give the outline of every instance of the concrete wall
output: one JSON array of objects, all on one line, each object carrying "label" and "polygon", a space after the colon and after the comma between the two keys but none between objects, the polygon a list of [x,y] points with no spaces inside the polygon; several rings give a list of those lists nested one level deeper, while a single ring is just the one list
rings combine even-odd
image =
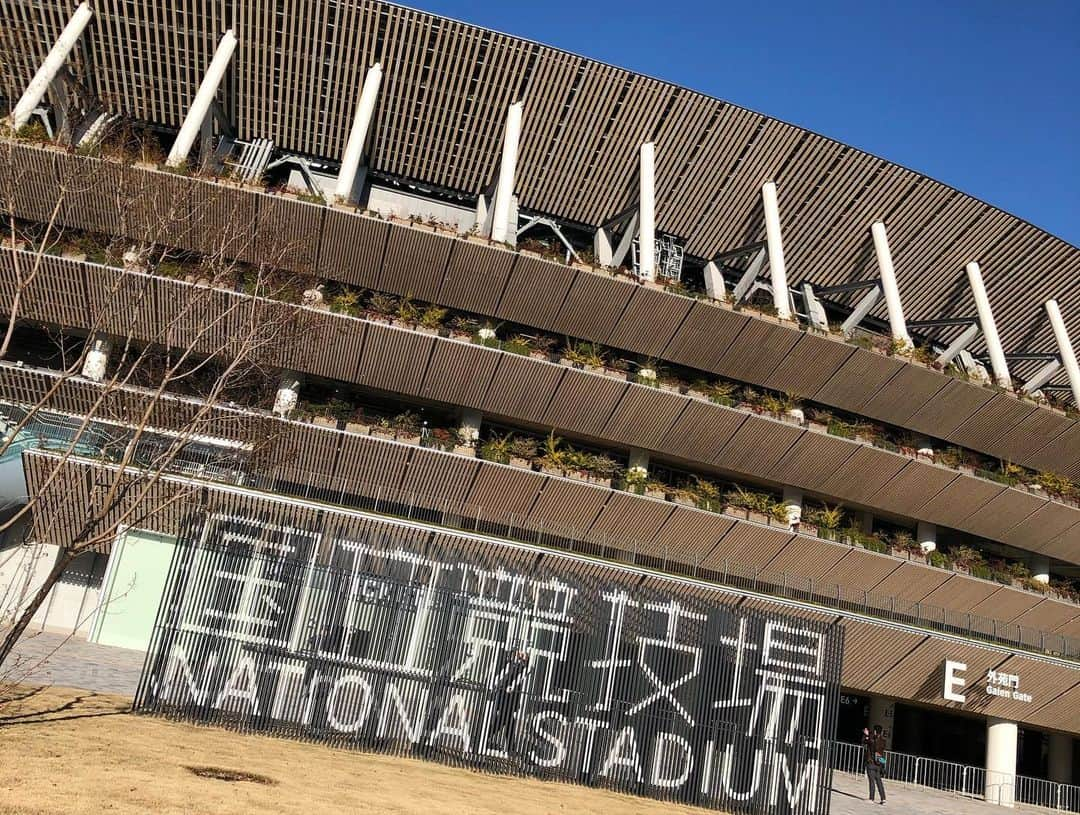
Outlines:
[{"label": "concrete wall", "polygon": [[469,231],[476,222],[475,208],[456,205],[426,198],[418,194],[410,194],[401,190],[371,185],[367,207],[387,217],[391,215],[405,219],[415,215],[425,220],[434,219],[446,225],[455,226],[462,233]]},{"label": "concrete wall", "polygon": [[[30,626],[32,630],[52,630],[66,634],[77,633],[87,635],[93,613],[97,605],[107,557],[96,553],[84,553],[70,565],[33,618]],[[45,544],[17,544],[0,549],[0,626],[12,623],[35,595],[54,564],[59,553],[58,547]]]}]

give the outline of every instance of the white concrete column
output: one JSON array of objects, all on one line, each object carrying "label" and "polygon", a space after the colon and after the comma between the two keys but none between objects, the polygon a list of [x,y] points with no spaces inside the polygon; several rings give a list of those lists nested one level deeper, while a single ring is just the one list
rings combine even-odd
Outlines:
[{"label": "white concrete column", "polygon": [[639,219],[639,276],[644,280],[655,280],[655,145],[651,141],[641,144],[640,152]]},{"label": "white concrete column", "polygon": [[1052,380],[1062,368],[1061,362],[1057,359],[1053,359],[1048,361],[1024,381],[1021,388],[1022,392],[1034,395],[1038,394],[1042,387]]},{"label": "white concrete column", "polygon": [[727,295],[725,280],[718,264],[713,261],[709,261],[704,267],[703,273],[706,292],[709,297],[715,300],[725,300]]},{"label": "white concrete column", "polygon": [[1045,585],[1049,585],[1050,579],[1050,572],[1049,559],[1045,555],[1033,554],[1030,559],[1030,567],[1032,574],[1032,579]]},{"label": "white concrete column", "polygon": [[203,122],[209,111],[236,47],[237,39],[232,29],[228,29],[224,34],[218,45],[210,65],[191,104],[175,140],[166,162],[167,166],[180,167],[185,163],[195,141],[199,137]]},{"label": "white concrete column", "polygon": [[946,366],[970,344],[980,332],[980,328],[978,324],[972,324],[967,328],[938,356],[937,360],[942,366]]},{"label": "white concrete column", "polygon": [[77,8],[15,106],[11,115],[12,128],[16,131],[26,125],[34,111],[39,105],[50,85],[64,65],[68,57],[91,18],[92,12],[88,2],[82,2]]},{"label": "white concrete column", "polygon": [[466,408],[461,411],[461,418],[460,422],[459,433],[461,440],[464,444],[474,445],[479,439],[482,421],[482,415],[480,411]]},{"label": "white concrete column", "polygon": [[874,516],[872,511],[865,510],[858,513],[859,521],[859,525],[862,532],[866,534],[873,534],[873,528]]},{"label": "white concrete column", "polygon": [[884,223],[876,220],[871,226],[871,231],[879,269],[882,289],[885,297],[891,333],[894,340],[904,345],[905,349],[910,349],[913,345],[907,328]]},{"label": "white concrete column", "polygon": [[988,717],[987,721],[985,798],[989,802],[1010,808],[1014,806],[1018,727],[1015,722]]},{"label": "white concrete column", "polygon": [[380,63],[375,63],[368,70],[364,81],[351,128],[344,151],[335,189],[335,195],[340,199],[349,201],[353,199],[356,179],[362,160],[382,78],[382,71]]},{"label": "white concrete column", "polygon": [[937,549],[936,542],[937,529],[935,524],[920,520],[917,524],[917,540],[921,550],[925,555]]},{"label": "white concrete column", "polygon": [[983,281],[979,264],[973,261],[967,264],[966,271],[978,314],[979,322],[985,341],[995,379],[1000,386],[1008,389],[1012,388],[1011,378],[992,312],[990,302]]},{"label": "white concrete column", "polygon": [[780,319],[791,319],[791,314],[785,265],[776,184],[770,181],[762,186],[762,197],[764,209],[768,254],[774,305]]},{"label": "white concrete column", "polygon": [[82,376],[95,382],[103,382],[107,375],[108,358],[111,351],[111,342],[103,337],[95,337],[88,340],[89,348],[85,356],[82,369]]},{"label": "white concrete column", "polygon": [[608,268],[613,267],[614,249],[612,245],[610,232],[602,227],[597,229],[594,235],[594,256],[597,264],[603,267]]},{"label": "white concrete column", "polygon": [[1080,367],[1064,321],[1059,306],[1055,300],[1048,300],[1045,305],[1057,343],[1062,363],[1066,370],[1071,389],[1078,405],[1080,405]]},{"label": "white concrete column", "polygon": [[791,530],[797,529],[801,521],[803,505],[803,494],[801,490],[797,488],[788,486],[784,486],[783,491],[783,501],[786,511],[786,518]]},{"label": "white concrete column", "polygon": [[491,239],[496,242],[516,244],[516,224],[511,224],[512,199],[514,194],[516,169],[523,114],[523,102],[517,102],[510,105],[507,112],[500,169],[496,188],[492,220]]},{"label": "white concrete column", "polygon": [[287,371],[280,380],[272,411],[275,414],[285,417],[294,410],[298,402],[301,383],[301,377]]},{"label": "white concrete column", "polygon": [[869,721],[867,725],[872,731],[875,725],[882,726],[882,733],[885,743],[885,749],[891,751],[893,744],[893,729],[895,713],[895,701],[881,697],[871,696],[869,708]]},{"label": "white concrete column", "polygon": [[1048,777],[1050,781],[1065,784],[1073,784],[1074,737],[1070,734],[1053,732],[1049,734],[1048,747]]}]

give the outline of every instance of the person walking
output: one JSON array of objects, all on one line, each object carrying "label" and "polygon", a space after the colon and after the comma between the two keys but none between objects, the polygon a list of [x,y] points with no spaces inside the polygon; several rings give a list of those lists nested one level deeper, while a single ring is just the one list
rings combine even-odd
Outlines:
[{"label": "person walking", "polygon": [[886,801],[886,794],[883,784],[882,775],[885,768],[885,742],[880,725],[875,725],[872,733],[868,728],[864,728],[862,743],[869,789],[869,799],[872,803],[875,799],[875,786],[879,794],[879,804],[884,805]]}]

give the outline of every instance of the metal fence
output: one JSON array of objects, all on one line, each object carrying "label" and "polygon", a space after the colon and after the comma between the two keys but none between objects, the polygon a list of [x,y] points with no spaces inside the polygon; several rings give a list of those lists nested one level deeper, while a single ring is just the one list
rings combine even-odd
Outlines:
[{"label": "metal fence", "polygon": [[219,514],[196,518],[176,548],[135,702],[139,710],[248,731],[267,732],[349,747],[415,756],[492,772],[531,775],[744,813],[816,815],[827,813],[831,773],[823,753],[836,732],[843,631],[832,625],[724,605],[722,594],[675,592],[635,576],[579,560],[522,558],[519,549],[467,541],[428,548],[431,529],[386,532],[347,516],[312,523],[285,505],[262,517]]},{"label": "metal fence", "polygon": [[[141,437],[136,462],[167,461],[168,472],[400,517],[613,560],[785,598],[1002,645],[1075,659],[1080,658],[1080,639],[967,612],[958,612],[928,603],[911,601],[784,572],[753,568],[727,559],[709,566],[620,533],[600,533],[504,512],[495,513],[484,507],[375,483],[353,482],[334,487],[316,486],[325,483],[326,473],[304,471],[289,464],[287,475],[259,470],[239,449],[202,440],[189,442],[171,459],[165,455],[176,438],[161,432],[148,432]],[[124,449],[126,428],[95,420],[77,441],[75,453],[116,461]],[[43,446],[55,449],[71,442],[69,435],[40,431],[39,426],[72,425],[72,418],[39,410],[32,420],[35,430],[25,432],[26,443],[39,438]],[[23,409],[8,405],[7,413]]]},{"label": "metal fence", "polygon": [[[1021,804],[1068,812],[1080,812],[1080,786],[1059,783],[1032,777],[989,772],[984,768],[902,753],[887,751],[884,777],[887,781],[926,787],[959,796],[982,800],[1006,806]],[[865,760],[862,745],[834,741],[828,748],[828,760],[833,771],[851,774],[864,774]]]}]

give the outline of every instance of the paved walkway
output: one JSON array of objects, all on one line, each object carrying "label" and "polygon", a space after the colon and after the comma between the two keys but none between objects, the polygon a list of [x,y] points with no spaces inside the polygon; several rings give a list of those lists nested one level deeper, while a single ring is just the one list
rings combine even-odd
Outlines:
[{"label": "paved walkway", "polygon": [[[883,806],[867,801],[868,789],[865,776],[834,773],[830,815],[859,815],[888,812],[916,815],[999,815],[1011,811],[984,802],[946,794],[932,789],[886,782],[887,803]],[[1047,810],[1018,806],[1011,812],[1047,812]]]},{"label": "paved walkway", "polygon": [[3,668],[4,677],[22,684],[50,685],[79,688],[133,697],[136,691],[145,655],[138,651],[90,643],[81,638],[41,631],[25,634],[16,647],[10,663]]},{"label": "paved walkway", "polygon": [[[89,643],[82,639],[45,632],[36,632],[25,637],[16,648],[17,671],[16,678],[29,684],[48,684],[130,696],[134,695],[143,663],[142,652]],[[890,812],[906,815],[1002,815],[1003,809],[982,802],[941,793],[935,790],[886,782],[888,801],[884,806],[869,802],[865,777],[836,773],[833,777],[831,815],[857,815]],[[1014,811],[1041,812],[1047,811],[1018,806]]]}]

